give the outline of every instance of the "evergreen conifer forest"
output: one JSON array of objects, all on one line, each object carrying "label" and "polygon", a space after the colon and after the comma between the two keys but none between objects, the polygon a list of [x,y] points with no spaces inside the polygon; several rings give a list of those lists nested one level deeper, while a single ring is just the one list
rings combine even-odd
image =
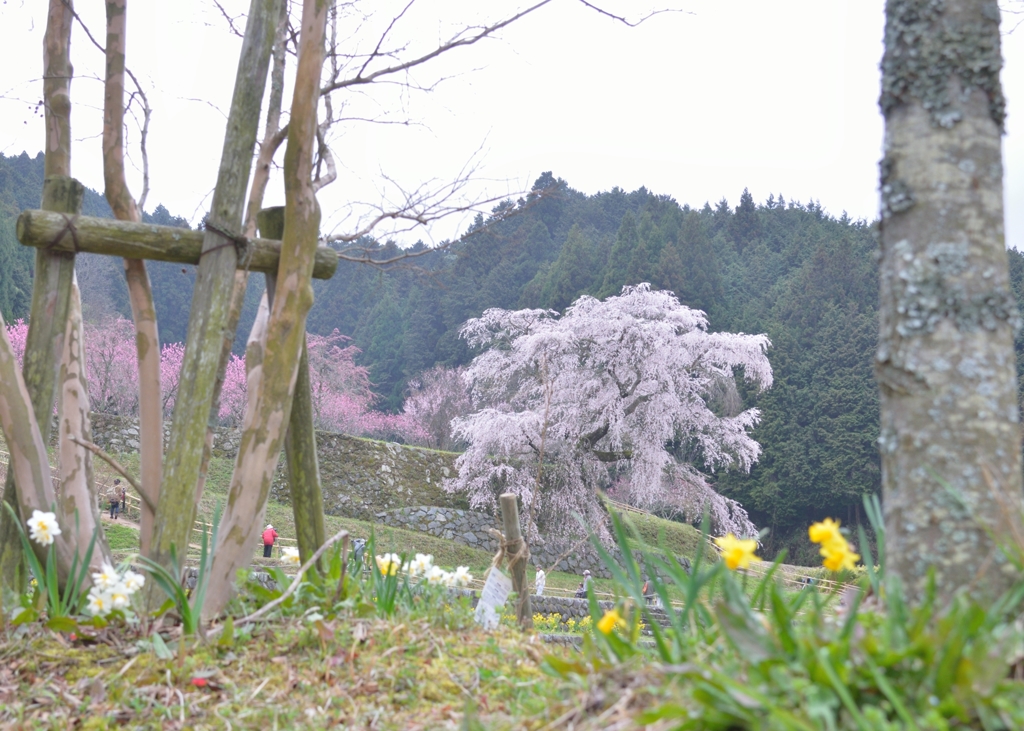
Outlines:
[{"label": "evergreen conifer forest", "polygon": [[[864,495],[879,493],[878,396],[871,365],[877,337],[877,248],[873,223],[828,215],[817,203],[787,200],[780,194],[758,203],[744,190],[735,205],[725,200],[696,207],[644,189],[584,195],[551,173],[543,174],[525,199],[500,203],[490,219],[479,216],[462,238],[445,249],[381,268],[342,260],[333,279],[314,282],[315,302],[307,323],[310,333],[327,336],[337,329],[362,351],[356,362],[368,368],[381,410],[400,412],[410,379],[436,365],[466,366],[474,354],[458,334],[461,325],[489,308],[565,308],[583,293],[602,298],[619,293],[623,286],[643,282],[675,292],[683,304],[707,312],[711,331],[768,334],[774,386],[761,394],[738,379],[740,408],[758,407],[762,421],[751,434],[764,450],[753,470],[714,473],[716,490],[743,504],[758,527],[771,529],[761,552],[770,557],[788,547],[791,563],[816,563],[816,551],[806,539],[806,524],[831,515],[849,524],[866,524],[860,510]],[[26,315],[31,294],[32,250],[18,245],[13,228],[19,211],[37,206],[42,184],[42,156],[0,156],[0,311],[8,323]],[[185,339],[194,267],[152,261],[150,270],[163,343]],[[84,255],[79,267],[86,320],[131,315],[120,262],[109,258]],[[252,277],[235,347],[241,353],[261,293],[263,277]],[[365,239],[355,244],[375,258],[388,259],[408,243]],[[1024,255],[1009,250],[1011,282],[1019,304],[1024,296]],[[98,193],[87,191],[83,215],[110,216],[109,208]],[[144,221],[186,227],[188,222],[158,206]],[[1024,339],[1017,337],[1019,363]]]}]

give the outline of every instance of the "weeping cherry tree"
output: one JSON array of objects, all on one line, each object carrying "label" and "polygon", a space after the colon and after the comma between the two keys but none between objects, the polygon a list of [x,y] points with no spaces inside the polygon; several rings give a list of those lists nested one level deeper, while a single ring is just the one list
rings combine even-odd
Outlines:
[{"label": "weeping cherry tree", "polygon": [[705,313],[683,306],[671,292],[654,290],[641,283],[603,301],[582,296],[561,315],[549,310],[490,310],[465,324],[460,333],[473,347],[485,348],[464,374],[479,410],[454,422],[454,434],[470,445],[456,463],[459,475],[446,483],[447,490],[467,493],[472,507],[493,505],[497,492],[511,491],[519,495],[533,524],[537,520],[571,533],[580,525],[574,516],[581,515],[590,528],[602,532],[604,520],[597,493],[616,475],[624,476],[623,493],[638,507],[674,506],[695,518],[709,508],[715,532],[757,533],[742,507],[713,491],[701,470],[736,468],[749,470],[761,452],[748,432],[759,421],[759,411],[751,408],[732,416],[715,414],[708,402],[740,369],[744,378],[763,390],[772,385],[772,371],[765,353],[770,345],[767,336],[709,332]]}]

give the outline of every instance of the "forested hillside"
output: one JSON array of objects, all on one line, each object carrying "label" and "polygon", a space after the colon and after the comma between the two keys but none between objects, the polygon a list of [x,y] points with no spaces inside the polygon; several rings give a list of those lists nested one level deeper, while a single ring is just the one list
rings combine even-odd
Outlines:
[{"label": "forested hillside", "polygon": [[[806,523],[830,514],[855,523],[862,495],[879,489],[877,394],[871,368],[876,336],[877,272],[873,228],[865,222],[827,216],[817,204],[801,204],[773,196],[759,206],[745,190],[735,208],[725,201],[695,209],[643,189],[628,193],[618,188],[588,197],[546,172],[527,198],[496,207],[493,221],[478,217],[470,235],[446,251],[432,253],[383,269],[343,261],[332,281],[315,281],[316,303],[307,322],[311,332],[328,335],[335,328],[353,337],[386,408],[400,410],[408,379],[435,364],[464,365],[473,355],[458,337],[458,326],[487,308],[564,307],[583,293],[604,297],[642,280],[675,292],[686,305],[706,311],[713,330],[769,334],[775,385],[759,397],[740,391],[745,406],[756,405],[764,416],[754,435],[764,452],[750,475],[734,472],[716,475],[718,490],[740,501],[759,525],[772,528],[767,555],[784,545],[806,545]],[[19,209],[38,206],[43,157],[0,158],[0,310],[8,320],[27,312],[32,257],[14,241],[14,219]],[[150,265],[164,342],[184,340],[194,269],[177,265]],[[88,317],[129,312],[119,262],[92,257],[80,270]],[[1024,255],[1010,251],[1011,275],[1018,300],[1024,299]],[[253,277],[238,346],[242,348],[253,308],[262,289],[262,277]],[[366,240],[358,243],[380,259],[396,254],[397,245]],[[85,213],[108,215],[104,201],[90,190]],[[184,225],[160,206],[147,221]]]},{"label": "forested hillside", "polygon": [[[29,310],[34,251],[17,243],[15,233],[16,218],[22,209],[39,207],[43,181],[43,154],[39,153],[33,158],[23,153],[18,156],[6,157],[0,154],[0,312],[7,321],[26,316]],[[121,259],[83,254],[78,259],[76,268],[82,293],[85,318],[93,321],[119,314],[130,319],[130,308]],[[147,267],[152,283],[162,342],[184,342],[195,273],[195,267],[162,262],[148,262]],[[257,291],[248,293],[239,332],[248,334],[262,290],[262,277],[253,277],[252,281]],[[111,211],[102,194],[87,188],[82,209],[83,215],[111,217]],[[188,228],[186,219],[171,214],[163,205],[157,205],[153,212],[143,212],[143,222]],[[240,350],[244,350],[245,335],[243,333]]]}]

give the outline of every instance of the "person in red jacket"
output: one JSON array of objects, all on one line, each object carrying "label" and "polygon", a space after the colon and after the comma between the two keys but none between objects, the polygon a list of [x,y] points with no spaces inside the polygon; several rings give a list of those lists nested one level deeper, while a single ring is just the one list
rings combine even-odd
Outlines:
[{"label": "person in red jacket", "polygon": [[272,525],[268,524],[262,535],[264,547],[264,557],[271,557],[272,548],[279,534],[274,529]]}]

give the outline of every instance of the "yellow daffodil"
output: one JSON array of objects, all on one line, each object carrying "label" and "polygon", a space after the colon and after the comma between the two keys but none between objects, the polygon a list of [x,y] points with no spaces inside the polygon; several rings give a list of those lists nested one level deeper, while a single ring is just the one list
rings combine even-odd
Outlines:
[{"label": "yellow daffodil", "polygon": [[376,563],[381,573],[385,576],[392,576],[396,574],[401,566],[401,558],[395,554],[386,554],[383,556],[376,556]]},{"label": "yellow daffodil", "polygon": [[729,569],[734,570],[738,568],[748,568],[752,560],[761,560],[754,554],[758,542],[754,539],[739,539],[730,533],[725,536],[713,539],[715,543],[722,551],[722,557]]},{"label": "yellow daffodil", "polygon": [[850,548],[848,543],[843,539],[840,541],[836,540],[822,548],[821,554],[824,558],[823,563],[824,567],[834,572],[837,572],[844,569],[849,570],[853,570],[860,558],[859,554],[854,553]]},{"label": "yellow daffodil", "polygon": [[598,630],[605,635],[609,634],[618,626],[624,626],[625,622],[617,610],[614,609],[606,611],[602,618],[597,625]]},{"label": "yellow daffodil", "polygon": [[853,570],[860,556],[852,551],[845,537],[840,531],[840,523],[829,518],[813,524],[809,527],[809,537],[811,541],[821,545],[820,555],[824,558],[823,566],[834,572],[844,569]]},{"label": "yellow daffodil", "polygon": [[843,537],[840,531],[840,523],[829,518],[820,522],[814,523],[809,527],[809,537],[812,542],[819,544],[825,545],[837,539],[842,539]]}]

